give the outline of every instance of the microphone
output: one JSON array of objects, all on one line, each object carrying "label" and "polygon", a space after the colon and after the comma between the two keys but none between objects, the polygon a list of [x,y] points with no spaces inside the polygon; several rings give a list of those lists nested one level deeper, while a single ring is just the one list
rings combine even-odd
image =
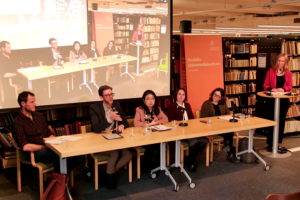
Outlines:
[{"label": "microphone", "polygon": [[[114,133],[119,134],[118,127],[118,122],[119,121],[115,120],[116,128],[116,132]],[[116,108],[113,106],[112,109],[114,112],[117,112]]]},{"label": "microphone", "polygon": [[178,105],[177,104],[177,109],[179,109],[183,111],[183,118],[182,123],[179,123],[179,126],[184,126],[182,127],[188,126],[188,124],[184,122],[184,111],[185,113],[187,109]]},{"label": "microphone", "polygon": [[238,122],[238,120],[234,118],[235,111],[237,108],[236,104],[231,100],[231,105],[233,109],[233,118],[228,121],[230,122],[234,122],[232,123]]},{"label": "microphone", "polygon": [[183,111],[186,111],[186,108],[182,107],[178,105],[177,104],[177,108]]}]

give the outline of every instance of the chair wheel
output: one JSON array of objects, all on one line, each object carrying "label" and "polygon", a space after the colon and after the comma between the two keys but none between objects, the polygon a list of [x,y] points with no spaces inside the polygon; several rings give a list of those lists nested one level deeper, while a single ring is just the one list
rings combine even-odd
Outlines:
[{"label": "chair wheel", "polygon": [[176,192],[180,191],[179,190],[179,186],[175,186],[173,190]]},{"label": "chair wheel", "polygon": [[267,165],[265,167],[264,165],[264,170],[267,171],[271,168]]},{"label": "chair wheel", "polygon": [[152,179],[155,179],[156,177],[156,173],[152,173],[151,176]]},{"label": "chair wheel", "polygon": [[240,160],[241,159],[240,156],[235,157]]},{"label": "chair wheel", "polygon": [[195,183],[190,183],[189,186],[191,189],[195,188]]}]

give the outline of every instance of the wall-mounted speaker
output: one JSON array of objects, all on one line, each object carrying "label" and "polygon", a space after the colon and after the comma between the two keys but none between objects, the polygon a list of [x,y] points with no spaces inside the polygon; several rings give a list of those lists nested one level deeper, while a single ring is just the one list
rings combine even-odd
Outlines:
[{"label": "wall-mounted speaker", "polygon": [[182,20],[184,21],[180,21],[180,25],[179,30],[180,28],[180,33],[191,33],[192,26],[192,22],[188,20]]},{"label": "wall-mounted speaker", "polygon": [[98,4],[96,3],[92,3],[92,10],[98,10]]}]

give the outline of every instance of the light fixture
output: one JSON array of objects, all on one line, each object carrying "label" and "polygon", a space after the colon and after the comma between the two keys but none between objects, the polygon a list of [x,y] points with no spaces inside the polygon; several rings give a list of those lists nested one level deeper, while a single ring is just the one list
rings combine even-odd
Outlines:
[{"label": "light fixture", "polygon": [[258,25],[258,27],[267,27],[282,28],[300,28],[300,26],[293,26],[279,25]]},{"label": "light fixture", "polygon": [[168,10],[168,8],[160,7],[156,7],[156,9],[163,10]]}]

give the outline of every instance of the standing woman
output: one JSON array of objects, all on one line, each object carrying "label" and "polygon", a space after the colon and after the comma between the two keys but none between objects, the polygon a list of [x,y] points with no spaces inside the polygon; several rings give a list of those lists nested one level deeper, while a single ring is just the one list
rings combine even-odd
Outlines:
[{"label": "standing woman", "polygon": [[96,58],[101,56],[97,48],[96,49],[96,44],[94,40],[92,40],[90,44],[90,48],[89,46],[87,54],[89,58]]},{"label": "standing woman", "polygon": [[139,42],[144,43],[145,41],[145,35],[142,29],[143,29],[143,25],[140,23],[139,23],[136,29],[133,34],[132,38],[132,42]]},{"label": "standing woman", "polygon": [[[229,115],[230,113],[228,108],[225,102],[225,93],[223,89],[221,88],[215,88],[217,89],[213,90],[210,96],[209,100],[205,101],[202,106],[201,109],[201,118],[217,116],[224,115]],[[224,145],[222,150],[228,153],[227,160],[233,163],[239,163],[239,160],[236,158],[235,153],[235,147],[233,147],[233,133],[226,133],[221,135],[224,139]]]},{"label": "standing woman", "polygon": [[[269,69],[266,75],[263,87],[265,91],[278,92],[289,92],[292,88],[292,79],[291,77],[292,75],[288,68],[287,63],[287,56],[284,54],[279,54],[276,59],[276,63],[273,67]],[[285,121],[286,117],[289,107],[289,99],[280,99],[280,105],[279,134],[278,143],[282,143],[283,138],[283,134],[285,126]],[[273,128],[272,130],[267,136],[267,145],[268,143],[267,151],[272,152],[273,140]],[[268,104],[268,110],[274,112],[274,101],[272,98],[272,102]]]},{"label": "standing woman", "polygon": [[76,40],[73,44],[73,48],[70,52],[69,59],[70,62],[75,62],[77,60],[86,60],[87,58],[86,54],[82,51],[84,50],[81,50],[81,46],[79,42],[77,41]]},{"label": "standing woman", "polygon": [[[149,126],[151,126],[163,124],[168,122],[168,118],[159,107],[156,95],[152,90],[146,90],[143,95],[142,98],[143,101],[142,106],[136,108],[136,111],[134,119],[134,126],[137,127],[146,127],[146,124],[144,119],[144,115],[146,114],[150,115],[149,124]],[[151,144],[153,145],[149,145],[145,146],[144,163],[144,168],[147,173],[150,173],[151,169],[153,169],[159,166],[160,162],[160,144]],[[152,163],[154,156],[155,151],[156,151],[156,155],[154,163]]]},{"label": "standing woman", "polygon": [[[194,115],[193,115],[191,107],[189,103],[185,102],[186,98],[186,93],[185,89],[181,88],[175,92],[174,96],[175,102],[171,103],[168,108],[167,113],[167,114],[169,121],[175,120],[180,121],[184,118],[184,120],[194,119]],[[195,163],[195,159],[198,154],[203,151],[209,141],[206,137],[201,137],[197,138],[194,138],[187,141],[189,145],[189,155],[187,159],[184,160],[187,162],[185,162],[190,172],[194,172],[196,168]],[[178,106],[185,108],[187,110],[184,112],[178,108]]]}]

